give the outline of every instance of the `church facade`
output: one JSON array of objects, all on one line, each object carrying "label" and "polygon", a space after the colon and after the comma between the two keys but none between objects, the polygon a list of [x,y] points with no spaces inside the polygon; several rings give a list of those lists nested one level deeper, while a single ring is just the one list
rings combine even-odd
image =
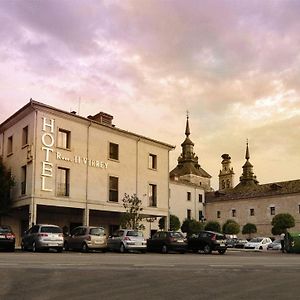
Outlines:
[{"label": "church facade", "polygon": [[281,213],[289,213],[295,218],[295,227],[290,229],[292,231],[300,231],[300,180],[294,180],[281,182],[277,182],[265,184],[259,184],[253,170],[253,166],[250,162],[250,155],[248,143],[247,142],[245,159],[247,160],[243,166],[243,171],[238,184],[234,188],[233,181],[234,170],[230,167],[230,157],[227,153],[222,155],[222,169],[219,175],[219,190],[214,192],[209,192],[205,194],[205,208],[207,219],[217,221],[222,224],[229,219],[233,219],[242,227],[248,223],[252,223],[256,225],[257,229],[257,235],[272,236],[271,229],[272,229],[271,222],[275,215]]},{"label": "church facade", "polygon": [[182,152],[178,159],[178,164],[170,173],[170,214],[174,214],[178,217],[181,223],[186,219],[193,219],[204,222],[205,218],[204,204],[205,202],[205,191],[211,191],[210,180],[211,176],[199,165],[198,158],[194,151],[194,144],[190,138],[190,134],[189,117],[187,117],[185,133],[186,137],[183,143],[181,144]]}]

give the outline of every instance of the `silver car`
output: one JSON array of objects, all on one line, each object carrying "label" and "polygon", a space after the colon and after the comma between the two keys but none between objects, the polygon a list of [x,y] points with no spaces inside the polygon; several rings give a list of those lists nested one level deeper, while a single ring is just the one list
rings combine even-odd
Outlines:
[{"label": "silver car", "polygon": [[121,229],[116,231],[113,235],[109,237],[107,241],[108,249],[114,251],[118,251],[122,253],[132,250],[136,250],[145,253],[146,251],[147,246],[147,242],[143,235],[143,232],[141,231],[129,229]]},{"label": "silver car", "polygon": [[65,250],[80,250],[83,252],[87,252],[90,250],[101,250],[105,252],[107,248],[107,237],[103,227],[82,226],[78,226],[72,230],[70,235],[66,236],[65,239],[64,246]]},{"label": "silver car", "polygon": [[39,224],[35,225],[25,232],[22,238],[21,246],[22,250],[31,250],[34,252],[41,250],[57,249],[57,252],[62,252],[63,248],[64,241],[62,229],[59,226],[47,224]]}]

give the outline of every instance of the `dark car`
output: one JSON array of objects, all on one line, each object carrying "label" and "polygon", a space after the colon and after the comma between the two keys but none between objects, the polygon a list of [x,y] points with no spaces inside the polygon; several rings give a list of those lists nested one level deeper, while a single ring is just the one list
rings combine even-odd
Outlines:
[{"label": "dark car", "polygon": [[244,239],[234,238],[229,238],[231,239],[227,239],[226,244],[227,244],[227,248],[244,248],[244,246],[247,242],[248,241]]},{"label": "dark car", "polygon": [[185,253],[187,250],[187,243],[185,238],[182,233],[174,231],[159,231],[154,234],[151,238],[147,240],[147,251],[167,253],[170,251]]},{"label": "dark car", "polygon": [[15,235],[12,230],[10,226],[6,225],[0,225],[0,249],[8,250],[9,251],[13,252],[15,249]]},{"label": "dark car", "polygon": [[220,255],[225,253],[227,249],[226,242],[226,236],[220,233],[209,231],[201,231],[199,234],[195,235],[188,239],[188,249],[194,252],[198,252],[199,250],[204,251],[205,254],[209,254],[213,251],[218,251]]}]

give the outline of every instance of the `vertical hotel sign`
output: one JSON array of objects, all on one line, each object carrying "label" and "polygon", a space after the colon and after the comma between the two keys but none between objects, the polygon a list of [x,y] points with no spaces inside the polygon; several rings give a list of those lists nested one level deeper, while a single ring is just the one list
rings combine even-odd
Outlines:
[{"label": "vertical hotel sign", "polygon": [[55,142],[54,135],[54,119],[47,119],[46,117],[42,117],[42,136],[41,140],[42,144],[42,150],[44,155],[42,163],[41,178],[41,187],[42,191],[44,191],[51,192],[52,190],[50,183],[52,181],[53,173],[53,163],[51,163],[50,159],[52,155],[53,151],[53,147]]}]

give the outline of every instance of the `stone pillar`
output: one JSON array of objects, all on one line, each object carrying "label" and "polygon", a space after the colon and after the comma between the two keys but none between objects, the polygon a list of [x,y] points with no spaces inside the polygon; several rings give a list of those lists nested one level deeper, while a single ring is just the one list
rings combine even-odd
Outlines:
[{"label": "stone pillar", "polygon": [[29,208],[29,228],[33,226],[32,225],[36,224],[37,218],[37,206],[34,202],[34,200],[32,200],[30,205]]},{"label": "stone pillar", "polygon": [[83,225],[88,226],[89,226],[89,210],[87,207],[85,210],[84,208],[83,215]]}]

